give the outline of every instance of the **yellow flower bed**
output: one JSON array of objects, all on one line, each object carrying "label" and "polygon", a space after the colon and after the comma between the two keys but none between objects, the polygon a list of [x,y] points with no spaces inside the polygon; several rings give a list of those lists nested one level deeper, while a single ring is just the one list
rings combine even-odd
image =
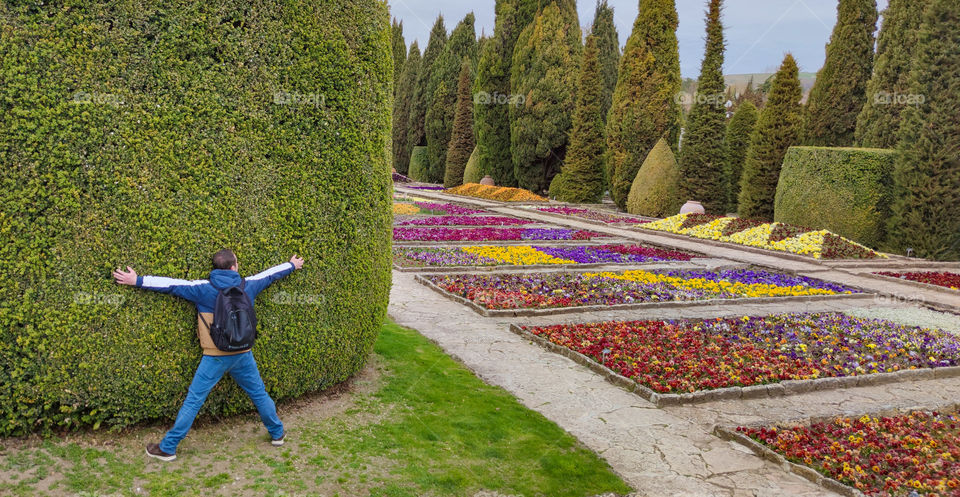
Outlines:
[{"label": "yellow flower bed", "polygon": [[837,236],[826,230],[813,231],[804,233],[778,241],[770,241],[770,236],[781,223],[767,223],[726,236],[721,233],[735,218],[724,217],[702,224],[687,228],[680,228],[690,214],[681,214],[676,216],[636,226],[642,228],[684,235],[701,239],[707,239],[770,250],[781,251],[808,256],[818,259],[822,258],[827,237],[831,236],[835,248],[837,239],[841,240],[843,249],[853,249],[854,254],[859,249],[874,257],[883,258],[888,257],[853,241]]},{"label": "yellow flower bed", "polygon": [[420,208],[413,204],[397,203],[393,203],[393,215],[412,215],[420,212]]},{"label": "yellow flower bed", "polygon": [[467,184],[444,190],[445,193],[468,196],[479,198],[509,202],[548,202],[548,200],[527,190],[516,188],[492,186],[475,183],[467,183]]},{"label": "yellow flower bed", "polygon": [[463,252],[479,256],[493,259],[507,264],[516,265],[557,264],[577,264],[574,261],[555,257],[536,250],[528,246],[467,246],[460,249]]},{"label": "yellow flower bed", "polygon": [[687,279],[639,270],[630,270],[621,273],[607,272],[583,274],[589,278],[607,278],[638,282],[646,284],[664,283],[687,289],[704,290],[715,292],[728,292],[747,297],[770,297],[793,296],[822,295],[833,295],[837,293],[824,289],[811,288],[800,286],[789,287],[758,283],[748,284],[739,282],[721,281],[713,281],[701,278],[693,278]]}]

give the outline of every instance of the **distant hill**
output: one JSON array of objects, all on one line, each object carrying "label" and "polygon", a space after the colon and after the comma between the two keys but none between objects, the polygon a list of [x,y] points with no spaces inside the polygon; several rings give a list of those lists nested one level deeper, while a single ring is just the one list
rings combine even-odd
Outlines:
[{"label": "distant hill", "polygon": [[[755,88],[760,86],[770,77],[775,73],[755,73],[753,74],[743,74],[725,75],[725,82],[727,86],[734,86],[738,92],[743,91],[748,83],[753,78]],[[805,93],[811,89],[815,81],[816,77],[816,73],[800,73],[799,75],[802,87]]]}]

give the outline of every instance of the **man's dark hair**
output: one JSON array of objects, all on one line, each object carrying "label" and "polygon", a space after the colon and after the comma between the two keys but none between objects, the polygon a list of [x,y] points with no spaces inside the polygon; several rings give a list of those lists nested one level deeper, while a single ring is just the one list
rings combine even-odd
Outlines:
[{"label": "man's dark hair", "polygon": [[230,249],[222,249],[214,254],[213,259],[213,265],[215,269],[230,269],[237,261],[236,255]]}]

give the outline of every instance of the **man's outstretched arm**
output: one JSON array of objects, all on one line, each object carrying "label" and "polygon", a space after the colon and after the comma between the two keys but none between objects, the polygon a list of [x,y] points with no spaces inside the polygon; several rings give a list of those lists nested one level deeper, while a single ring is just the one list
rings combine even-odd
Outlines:
[{"label": "man's outstretched arm", "polygon": [[302,268],[303,263],[303,259],[294,254],[288,262],[272,267],[255,275],[245,278],[246,286],[245,290],[250,296],[255,296],[267,287],[272,283],[290,274],[295,270]]},{"label": "man's outstretched arm", "polygon": [[209,282],[206,280],[187,280],[156,276],[139,276],[129,265],[126,271],[119,268],[113,271],[113,276],[117,284],[133,286],[162,293],[168,293],[191,301],[196,302],[199,297],[199,292],[200,286]]}]

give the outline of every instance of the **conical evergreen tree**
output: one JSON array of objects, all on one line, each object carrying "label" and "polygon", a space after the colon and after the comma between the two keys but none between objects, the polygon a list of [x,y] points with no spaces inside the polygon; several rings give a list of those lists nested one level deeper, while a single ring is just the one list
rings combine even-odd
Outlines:
[{"label": "conical evergreen tree", "polygon": [[548,4],[538,14],[533,23],[526,27],[518,39],[514,52],[511,73],[512,92],[525,98],[525,103],[510,106],[511,128],[511,149],[515,176],[520,187],[536,192],[546,190],[552,178],[558,173],[565,156],[571,124],[570,112],[574,104],[574,91],[582,50],[579,24],[573,0],[558,0]]},{"label": "conical evergreen tree", "polygon": [[681,175],[680,192],[682,198],[700,200],[707,213],[724,214],[726,205],[726,191],[723,174],[725,159],[723,146],[726,128],[725,84],[722,69],[725,50],[722,25],[720,17],[722,0],[710,0],[706,21],[706,47],[695,99],[687,124],[679,162]]},{"label": "conical evergreen tree", "polygon": [[797,144],[803,117],[803,109],[800,103],[802,91],[796,62],[792,55],[788,54],[773,80],[768,100],[760,116],[753,134],[741,178],[738,211],[740,217],[767,220],[773,220],[775,194],[783,159],[789,147]]},{"label": "conical evergreen tree", "polygon": [[823,68],[819,71],[805,108],[803,129],[801,135],[803,144],[814,146],[841,147],[853,145],[857,118],[866,101],[866,87],[872,72],[877,13],[876,0],[839,0],[837,22],[826,50],[826,58]]},{"label": "conical evergreen tree", "polygon": [[410,155],[412,151],[412,145],[408,143],[408,127],[415,84],[419,73],[421,60],[418,44],[415,40],[410,47],[410,52],[407,58],[397,86],[397,96],[394,103],[393,126],[393,143],[394,167],[400,174],[408,174]]},{"label": "conical evergreen tree", "polygon": [[[431,81],[428,87],[428,93],[433,95],[433,102],[426,115],[426,128],[430,177],[439,181],[443,180],[447,152],[452,129],[457,96],[456,91],[462,60],[465,56],[475,65],[476,59],[475,17],[473,13],[468,13],[452,32],[441,54],[431,70]],[[447,91],[443,95],[443,100],[436,102],[442,97],[435,92],[441,82],[445,83]],[[429,93],[431,88],[433,93]]]},{"label": "conical evergreen tree", "polygon": [[759,116],[759,112],[751,100],[745,100],[738,108],[731,119],[726,130],[724,142],[724,154],[725,158],[724,179],[726,198],[724,213],[736,212],[740,187],[740,180],[753,131]]},{"label": "conical evergreen tree", "polygon": [[576,98],[577,102],[573,117],[569,148],[560,174],[551,185],[550,196],[559,200],[572,203],[599,203],[603,193],[603,170],[604,130],[603,115],[601,111],[604,91],[604,77],[599,55],[598,38],[593,35],[587,37],[579,79],[579,84]]},{"label": "conical evergreen tree", "polygon": [[426,114],[432,99],[432,89],[428,88],[431,80],[432,68],[439,55],[443,52],[447,37],[443,17],[439,15],[432,29],[427,47],[424,51],[414,91],[408,122],[408,134],[407,143],[408,147],[426,146],[426,133],[425,128]]},{"label": "conical evergreen tree", "polygon": [[444,180],[444,186],[449,188],[463,184],[465,167],[475,146],[473,127],[472,65],[471,60],[466,56],[462,62],[458,82],[455,114],[450,142],[446,157]]},{"label": "conical evergreen tree", "polygon": [[[441,81],[439,85],[433,93],[434,97],[431,101],[427,113],[428,116],[433,115],[443,115],[449,101],[456,98],[453,90],[448,89],[446,81]],[[427,160],[422,181],[433,183],[442,183],[444,179],[444,167],[437,167],[431,162],[429,142],[428,140],[427,151]],[[428,135],[432,134],[438,134],[438,128],[445,124],[441,122],[428,120],[426,124],[426,130]]]},{"label": "conical evergreen tree", "polygon": [[906,107],[899,135],[898,153],[893,172],[894,190],[889,230],[889,246],[901,253],[912,247],[918,256],[942,260],[960,260],[960,119],[960,37],[960,11],[955,0],[929,0],[918,35],[908,93],[925,97],[922,105]]},{"label": "conical evergreen tree", "polygon": [[606,147],[605,162],[613,199],[621,209],[625,208],[632,182],[648,153],[660,138],[665,138],[669,146],[676,152],[680,126],[680,109],[675,97],[681,90],[678,44],[676,33],[678,18],[673,0],[640,0],[640,10],[620,61],[617,83],[606,122]]},{"label": "conical evergreen tree", "polygon": [[407,49],[403,34],[403,25],[402,21],[398,22],[395,17],[392,26],[392,46],[394,66],[394,93],[395,99],[398,92],[399,87],[398,83],[402,73],[404,65],[406,61]]},{"label": "conical evergreen tree", "polygon": [[613,8],[609,6],[607,0],[598,0],[590,35],[596,37],[599,56],[599,64],[603,78],[602,95],[600,110],[605,122],[610,107],[617,80],[618,66],[620,58],[620,49],[618,35],[614,21],[614,13]]},{"label": "conical evergreen tree", "polygon": [[878,38],[873,76],[867,84],[865,104],[857,120],[856,141],[859,146],[871,148],[894,148],[897,143],[903,105],[895,101],[896,97],[908,95],[910,83],[909,79],[912,63],[915,53],[917,34],[923,15],[923,7],[929,0],[891,0],[883,15],[883,21]]}]

